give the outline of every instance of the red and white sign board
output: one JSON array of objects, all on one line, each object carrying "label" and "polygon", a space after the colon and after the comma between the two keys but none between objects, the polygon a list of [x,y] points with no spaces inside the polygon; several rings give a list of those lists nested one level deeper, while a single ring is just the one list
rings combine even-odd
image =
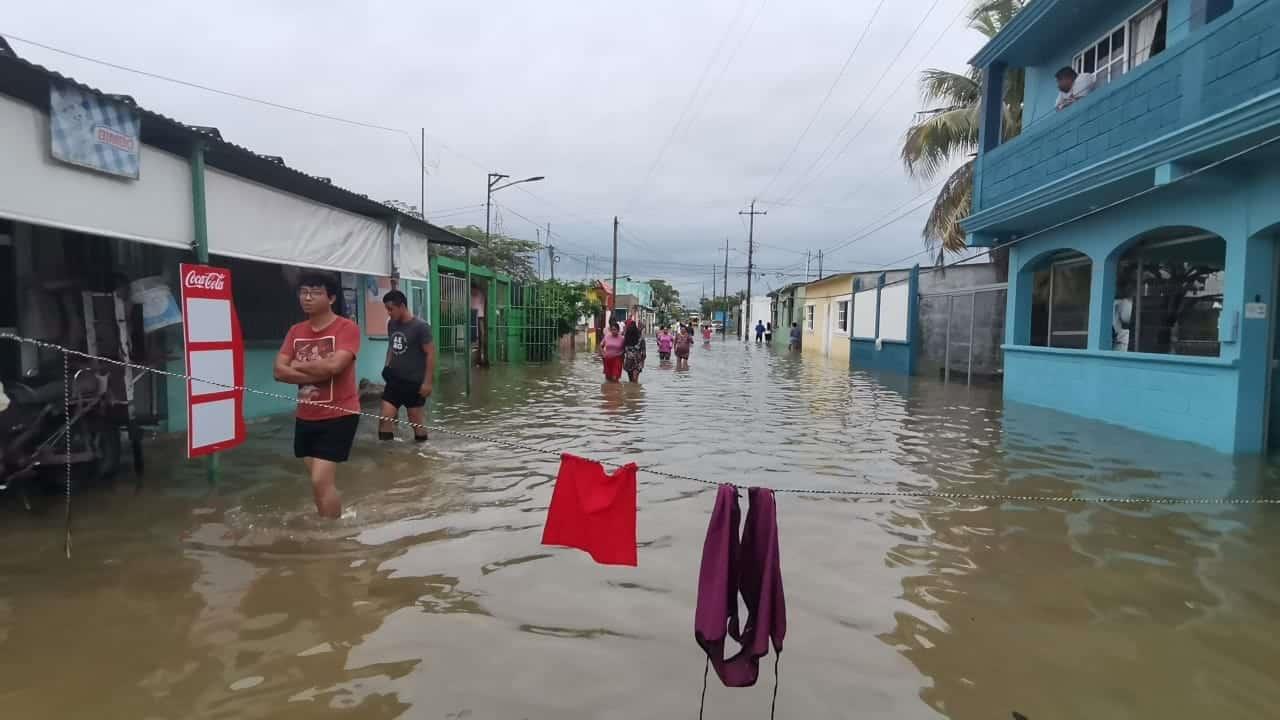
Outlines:
[{"label": "red and white sign board", "polygon": [[230,388],[244,386],[244,350],[240,327],[232,296],[230,270],[201,265],[180,264],[182,311],[187,374],[188,424],[188,458],[199,457],[235,447],[242,443],[245,437],[243,410],[243,391]]}]

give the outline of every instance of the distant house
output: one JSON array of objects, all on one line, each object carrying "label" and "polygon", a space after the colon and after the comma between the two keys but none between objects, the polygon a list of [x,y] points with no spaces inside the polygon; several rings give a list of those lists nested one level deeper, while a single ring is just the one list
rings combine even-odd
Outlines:
[{"label": "distant house", "polygon": [[[980,149],[974,167],[974,210],[964,225],[974,246],[1010,248],[1003,393],[1007,402],[1040,405],[1234,453],[1258,453],[1280,446],[1276,305],[1280,223],[1280,1],[1268,0],[1034,0],[971,60],[983,73]],[[1022,129],[1016,136],[1006,132],[1001,104],[1008,70],[1025,72]],[[1060,94],[1058,73],[1072,92],[1092,87],[1088,94]]]},{"label": "distant house", "polygon": [[790,342],[790,328],[793,323],[800,323],[804,307],[804,293],[805,283],[793,283],[771,293],[772,307],[771,317],[775,330],[773,337],[773,343],[785,348]]},{"label": "distant house", "polygon": [[846,273],[830,276],[807,284],[803,289],[802,324],[802,349],[804,353],[828,357],[843,365],[848,365],[850,354],[850,333],[852,314],[853,274]]}]

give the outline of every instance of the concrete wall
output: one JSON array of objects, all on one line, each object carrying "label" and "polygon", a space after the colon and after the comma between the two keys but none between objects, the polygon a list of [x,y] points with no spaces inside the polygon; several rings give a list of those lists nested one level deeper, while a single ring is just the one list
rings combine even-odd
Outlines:
[{"label": "concrete wall", "polygon": [[[1006,305],[1006,292],[1002,289],[994,289],[975,294],[964,293],[967,289],[999,284],[1002,274],[996,266],[985,263],[950,268],[943,272],[922,269],[920,277],[920,297],[918,305],[917,348],[917,370],[919,374],[942,376],[949,361],[953,379],[965,379],[971,368],[975,377],[995,377],[1003,372],[1003,351]],[[969,355],[971,327],[973,338],[973,359],[971,367]],[[952,352],[948,356],[948,324],[951,329]]]},{"label": "concrete wall", "polygon": [[1009,347],[1006,353],[1006,401],[1036,405],[1087,417],[1093,417],[1136,430],[1222,449],[1235,447],[1235,428],[1230,419],[1236,408],[1237,371],[1232,361],[1215,358],[1196,358],[1177,356],[1159,356],[1044,348],[1028,349]]}]

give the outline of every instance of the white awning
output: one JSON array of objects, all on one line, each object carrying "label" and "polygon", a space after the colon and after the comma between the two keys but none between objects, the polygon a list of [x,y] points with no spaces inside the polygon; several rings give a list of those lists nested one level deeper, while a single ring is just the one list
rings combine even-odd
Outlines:
[{"label": "white awning", "polygon": [[379,276],[391,275],[389,223],[341,210],[211,168],[206,168],[206,198],[210,253],[256,260]]},{"label": "white awning", "polygon": [[400,265],[399,270],[401,277],[413,280],[429,280],[429,244],[426,236],[401,225],[400,236]]},{"label": "white awning", "polygon": [[55,161],[51,156],[49,118],[46,113],[24,102],[0,94],[0,198],[0,217],[20,222],[176,248],[190,248],[193,237],[190,170],[185,159],[145,145],[141,148],[140,177],[137,181],[114,177]]}]

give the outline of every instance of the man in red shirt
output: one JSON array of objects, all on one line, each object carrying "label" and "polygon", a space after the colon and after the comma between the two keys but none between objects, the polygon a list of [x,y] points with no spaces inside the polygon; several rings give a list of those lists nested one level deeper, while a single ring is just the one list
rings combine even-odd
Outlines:
[{"label": "man in red shirt", "polygon": [[337,518],[341,516],[341,501],[335,485],[337,464],[347,461],[358,425],[360,408],[355,373],[355,360],[360,344],[360,330],[354,322],[335,313],[333,307],[339,292],[336,278],[322,273],[305,273],[299,278],[298,297],[307,319],[291,327],[275,360],[274,374],[277,381],[299,385],[294,444],[295,457],[303,458],[309,472],[317,511],[322,517]]}]

